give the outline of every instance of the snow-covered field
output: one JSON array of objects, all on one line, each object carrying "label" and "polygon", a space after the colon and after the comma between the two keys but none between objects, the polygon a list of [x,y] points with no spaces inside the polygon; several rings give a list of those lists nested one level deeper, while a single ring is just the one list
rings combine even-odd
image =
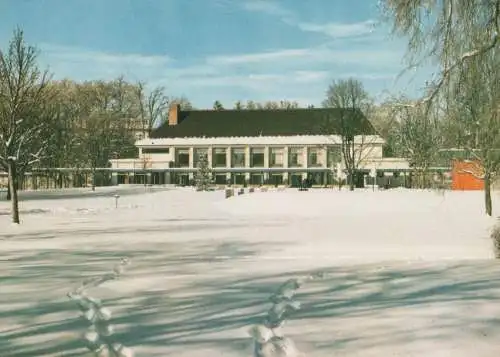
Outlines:
[{"label": "snow-covered field", "polygon": [[187,189],[164,189],[146,193],[132,192],[119,188],[120,198],[116,209],[113,189],[101,189],[85,198],[68,197],[46,200],[41,196],[21,202],[22,226],[12,226],[8,214],[9,202],[0,202],[0,357],[80,356],[79,331],[83,327],[72,304],[64,295],[84,278],[106,272],[123,256],[128,256],[133,263],[121,278],[96,290],[95,295],[103,298],[114,313],[118,339],[134,348],[137,356],[172,356],[181,357],[250,356],[251,341],[246,332],[269,307],[268,295],[288,278],[322,272],[322,278],[310,282],[301,288],[297,297],[304,307],[285,325],[285,331],[308,356],[357,356],[496,357],[500,351],[500,265],[493,259],[492,244],[488,237],[495,220],[484,216],[481,192],[447,192],[445,196],[432,192],[398,190],[373,192],[360,190],[353,192],[329,190],[257,192],[224,200],[224,191],[200,193]]}]

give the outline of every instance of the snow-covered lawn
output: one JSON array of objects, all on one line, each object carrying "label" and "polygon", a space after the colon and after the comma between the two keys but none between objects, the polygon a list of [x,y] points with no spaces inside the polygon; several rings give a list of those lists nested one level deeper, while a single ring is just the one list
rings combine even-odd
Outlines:
[{"label": "snow-covered lawn", "polygon": [[488,237],[495,220],[483,216],[482,192],[449,192],[444,196],[431,192],[398,190],[374,192],[361,190],[353,192],[330,190],[260,192],[224,199],[224,191],[199,193],[187,189],[171,189],[145,193],[127,194],[124,190],[116,210],[112,191],[85,198],[34,199],[21,202],[22,226],[12,226],[8,215],[9,203],[0,200],[0,357],[80,356],[79,332],[83,326],[74,307],[64,294],[87,277],[106,272],[125,255],[133,262],[120,280],[108,283],[94,292],[114,312],[118,339],[135,350],[137,356],[178,356],[182,357],[251,356],[250,341],[247,331],[269,307],[268,295],[287,279],[322,272],[322,278],[310,282],[300,289],[297,298],[304,306],[285,326],[285,331],[308,356],[357,356],[496,357],[500,351],[500,266],[493,258],[492,243]]}]

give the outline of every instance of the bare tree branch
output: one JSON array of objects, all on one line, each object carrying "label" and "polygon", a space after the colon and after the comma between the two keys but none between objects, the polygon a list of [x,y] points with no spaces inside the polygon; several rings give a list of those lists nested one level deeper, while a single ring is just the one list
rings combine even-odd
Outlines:
[{"label": "bare tree branch", "polygon": [[[370,107],[371,103],[365,90],[361,82],[352,78],[345,80],[335,81],[330,85],[327,91],[327,97],[323,102],[323,106],[337,108],[339,111],[339,118],[327,118],[326,126],[336,125],[341,139],[341,153],[346,170],[350,178],[350,190],[354,190],[354,177],[358,170],[365,148],[365,139],[360,126],[364,125],[365,118],[362,110]],[[361,135],[362,139],[358,140]]]},{"label": "bare tree branch", "polygon": [[[410,59],[409,69],[422,65],[424,60],[433,59],[439,60],[441,64],[440,74],[428,89],[428,93],[419,101],[419,105],[426,104],[426,113],[442,91],[454,80],[455,74],[469,62],[478,58],[482,58],[490,52],[498,48],[500,44],[500,0],[483,0],[479,1],[461,0],[446,0],[438,1],[416,0],[382,0],[382,12],[386,20],[393,24],[393,33],[409,38],[407,55]],[[415,59],[420,56],[419,60]]]}]

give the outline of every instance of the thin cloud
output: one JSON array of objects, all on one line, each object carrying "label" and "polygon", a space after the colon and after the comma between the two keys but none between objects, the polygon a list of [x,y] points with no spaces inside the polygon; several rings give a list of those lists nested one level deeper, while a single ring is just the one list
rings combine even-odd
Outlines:
[{"label": "thin cloud", "polygon": [[250,0],[242,2],[243,9],[254,12],[261,12],[273,16],[277,16],[288,19],[293,17],[293,13],[277,3],[271,1],[257,0]]},{"label": "thin cloud", "polygon": [[376,23],[376,21],[370,19],[365,21],[350,23],[333,22],[325,23],[316,23],[299,20],[296,14],[276,2],[260,0],[248,0],[243,2],[242,6],[244,10],[254,12],[260,12],[269,15],[278,17],[285,23],[306,32],[310,32],[319,33],[335,39],[340,38],[356,37],[371,34],[374,30]]},{"label": "thin cloud", "polygon": [[68,46],[64,46],[42,43],[39,47],[44,55],[57,60],[80,62],[84,62],[88,61],[102,63],[111,65],[116,64],[123,65],[121,64],[148,66],[161,66],[171,61],[169,56],[148,55],[138,54],[131,54],[109,53]]},{"label": "thin cloud", "polygon": [[199,77],[194,79],[190,84],[191,85],[210,87],[238,87],[256,90],[263,90],[264,86],[276,92],[278,87],[303,83],[315,83],[323,81],[329,77],[329,73],[325,71],[297,71],[283,74],[269,73],[264,73],[236,75],[216,76]]},{"label": "thin cloud", "polygon": [[375,21],[371,20],[364,21],[355,23],[339,23],[335,22],[323,24],[307,23],[299,23],[298,26],[302,31],[321,33],[330,37],[335,38],[357,37],[358,36],[367,35],[373,33],[376,23]]},{"label": "thin cloud", "polygon": [[286,49],[281,49],[274,51],[267,51],[263,52],[209,57],[207,63],[217,66],[229,66],[234,65],[238,66],[263,65],[271,65],[280,66],[293,65],[297,67],[305,67],[323,64],[330,64],[355,65],[368,68],[381,67],[390,67],[402,65],[402,51],[390,48],[378,48],[377,44],[372,44],[373,48],[361,49],[339,49],[324,45],[310,48]]},{"label": "thin cloud", "polygon": [[[224,99],[229,102],[234,102],[244,96],[258,101],[281,99],[317,97],[319,103],[324,96],[324,92],[331,80],[352,77],[372,83],[376,86],[392,81],[397,73],[396,67],[401,56],[392,50],[376,49],[353,50],[349,49],[335,49],[325,46],[310,48],[285,49],[243,54],[210,56],[200,58],[189,65],[168,56],[152,56],[136,54],[107,53],[93,50],[42,43],[40,56],[41,66],[48,66],[56,78],[70,78],[78,81],[98,79],[111,79],[123,75],[130,81],[144,81],[150,86],[164,85],[170,95],[184,94],[198,106],[208,106],[216,99]],[[316,104],[308,99],[307,104]]]},{"label": "thin cloud", "polygon": [[121,75],[127,75],[137,73],[141,76],[133,80],[146,80],[155,76],[164,68],[168,68],[173,60],[168,56],[114,53],[104,52],[75,47],[43,43],[38,46],[40,50],[39,59],[42,67],[48,67],[56,78],[71,78],[77,81],[115,78]]},{"label": "thin cloud", "polygon": [[216,56],[208,58],[207,62],[211,64],[218,65],[257,63],[273,61],[277,61],[286,60],[293,58],[297,58],[306,57],[309,55],[309,49],[305,48],[306,49],[286,49],[274,51],[269,51],[257,53],[220,56]]}]

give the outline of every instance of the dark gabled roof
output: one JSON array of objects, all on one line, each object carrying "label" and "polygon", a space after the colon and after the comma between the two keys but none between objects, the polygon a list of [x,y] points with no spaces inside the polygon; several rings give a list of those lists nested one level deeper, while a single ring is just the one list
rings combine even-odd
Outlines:
[{"label": "dark gabled roof", "polygon": [[202,110],[178,111],[178,124],[170,126],[167,122],[152,132],[150,138],[197,137],[228,137],[265,136],[279,136],[341,134],[342,123],[348,121],[354,127],[354,135],[372,135],[377,134],[372,125],[361,112],[347,109],[327,108],[309,108],[305,109],[257,110]]}]

